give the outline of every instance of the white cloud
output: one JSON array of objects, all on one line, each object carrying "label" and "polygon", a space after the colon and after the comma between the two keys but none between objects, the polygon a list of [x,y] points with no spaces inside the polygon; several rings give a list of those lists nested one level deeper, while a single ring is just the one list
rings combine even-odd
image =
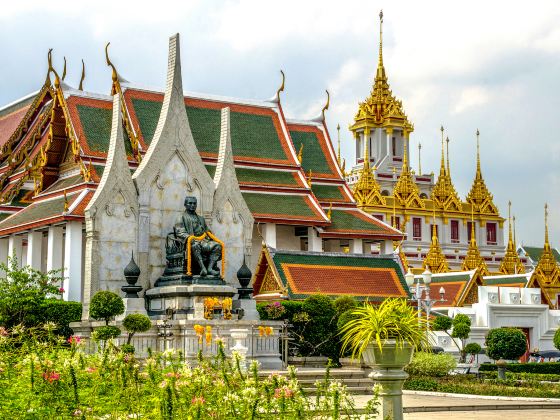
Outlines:
[{"label": "white cloud", "polygon": [[488,89],[478,86],[465,87],[467,88],[462,89],[453,109],[453,114],[457,114],[461,113],[470,108],[486,104],[490,99],[490,95]]}]

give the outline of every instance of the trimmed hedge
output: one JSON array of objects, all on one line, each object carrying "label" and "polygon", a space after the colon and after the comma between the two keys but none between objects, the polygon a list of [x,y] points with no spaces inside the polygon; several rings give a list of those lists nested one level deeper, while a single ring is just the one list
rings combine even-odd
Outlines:
[{"label": "trimmed hedge", "polygon": [[[282,317],[281,320],[287,319],[291,321],[296,313],[302,312],[303,301],[281,301],[281,305],[285,308],[286,311]],[[257,310],[260,316],[260,320],[271,320],[266,310],[266,306],[270,304],[270,302],[264,302],[262,303],[257,303]]]},{"label": "trimmed hedge", "polygon": [[[549,374],[560,374],[560,362],[544,362],[542,363],[522,363],[508,364],[506,368],[507,371],[521,373]],[[497,364],[484,363],[479,366],[479,372],[488,372],[497,371]]]},{"label": "trimmed hedge", "polygon": [[40,304],[38,316],[41,318],[41,322],[52,322],[58,325],[56,332],[66,337],[68,337],[73,334],[73,330],[68,326],[72,322],[77,322],[81,320],[82,310],[82,305],[80,302],[70,301],[65,301],[58,299],[47,299]]}]

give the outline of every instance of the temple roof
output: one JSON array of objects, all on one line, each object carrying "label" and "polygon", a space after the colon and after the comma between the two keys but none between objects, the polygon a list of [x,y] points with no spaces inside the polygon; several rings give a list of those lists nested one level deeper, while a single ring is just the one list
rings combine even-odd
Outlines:
[{"label": "temple roof", "polygon": [[400,297],[409,298],[409,293],[399,263],[392,257],[386,257],[353,254],[278,250],[264,246],[253,279],[254,294],[258,300],[260,294],[263,299],[268,295],[279,294],[291,299],[304,299],[310,295],[320,293],[334,297],[344,295],[351,295],[363,300],[379,301],[389,297]]},{"label": "temple roof", "polygon": [[[247,100],[188,93],[185,97],[185,106],[196,146],[210,175],[214,172],[218,157],[221,121],[220,112],[226,105],[231,111],[231,137],[236,173],[243,195],[256,220],[262,222],[323,227],[322,236],[342,238],[401,238],[401,233],[358,209],[339,167],[324,120],[286,120],[279,102]],[[49,217],[65,217],[62,210],[52,214],[58,207],[47,201],[87,187],[94,190],[100,181],[105,164],[111,130],[112,96],[76,90],[59,79],[51,87],[49,78],[39,93],[18,102],[18,129],[24,129],[9,135],[10,146],[2,149],[4,158],[0,160],[0,193],[5,205],[11,203],[10,212],[27,205],[32,208],[16,218],[10,217],[0,223],[0,231],[22,227],[37,212],[36,208],[46,206]],[[134,172],[152,140],[162,107],[163,93],[122,82],[118,76],[113,81],[113,89],[124,97],[121,106],[125,143],[130,169]],[[300,163],[295,149],[302,145],[304,149]],[[20,203],[14,198],[20,195],[30,199],[27,203]],[[16,158],[15,164],[7,158],[13,148]],[[334,205],[332,221],[326,211]]]},{"label": "temple roof", "polygon": [[[431,284],[430,297],[437,300],[433,303],[435,307],[449,307],[464,306],[464,304],[471,304],[476,302],[477,298],[477,286],[483,286],[482,277],[479,270],[469,270],[471,271],[450,272],[433,274]],[[444,300],[440,302],[439,290],[442,286],[445,289]],[[423,275],[415,275],[415,279],[421,279]]]},{"label": "temple roof", "polygon": [[[528,257],[532,260],[533,264],[537,265],[536,264],[540,258],[544,250],[544,247],[540,247],[528,246],[522,245],[519,249],[522,251],[524,255]],[[554,258],[556,262],[560,264],[560,252],[555,248],[551,247],[551,251]]]},{"label": "temple roof", "polygon": [[486,286],[513,287],[526,287],[529,280],[532,274],[532,272],[526,273],[503,275],[489,275],[483,277],[485,287]]}]

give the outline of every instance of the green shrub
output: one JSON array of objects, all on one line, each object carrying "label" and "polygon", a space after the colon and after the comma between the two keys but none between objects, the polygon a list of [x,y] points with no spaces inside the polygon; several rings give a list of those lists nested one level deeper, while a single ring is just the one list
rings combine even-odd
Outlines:
[{"label": "green shrub", "polygon": [[132,354],[135,352],[135,348],[134,346],[127,343],[126,344],[122,344],[120,347],[120,350],[124,353],[128,354]]},{"label": "green shrub", "polygon": [[446,375],[458,365],[452,355],[444,353],[439,354],[435,354],[427,352],[416,352],[411,362],[405,369],[411,376],[441,377]]},{"label": "green shrub", "polygon": [[143,314],[128,314],[123,321],[123,325],[124,329],[128,332],[127,344],[130,345],[132,338],[135,333],[148,331],[152,326],[151,321],[149,317]]},{"label": "green shrub", "polygon": [[[536,363],[530,362],[532,363],[508,364],[507,370],[511,372],[527,373],[542,374],[553,374],[560,375],[560,362],[552,362]],[[482,363],[479,369],[479,372],[488,372],[497,370],[497,365],[489,363]]]},{"label": "green shrub", "polygon": [[63,280],[58,270],[45,273],[35,270],[28,266],[19,267],[17,259],[9,257],[7,264],[1,263],[0,270],[5,273],[0,279],[0,325],[9,328],[19,324],[29,327],[33,327],[45,323],[41,308],[48,296],[55,296],[63,294],[60,286]]},{"label": "green shrub", "polygon": [[106,341],[120,336],[121,331],[118,327],[114,326],[103,326],[95,329],[92,336],[95,340],[102,341]]},{"label": "green shrub", "polygon": [[451,329],[452,325],[452,319],[446,316],[437,316],[433,321],[431,325],[432,325],[432,330],[437,331],[447,331]]},{"label": "green shrub", "polygon": [[47,299],[41,304],[40,309],[41,317],[43,318],[43,322],[53,322],[57,324],[58,328],[55,332],[68,338],[73,332],[69,325],[72,322],[78,322],[81,320],[82,310],[82,305],[80,302],[66,301],[50,298],[52,299]]},{"label": "green shrub", "polygon": [[95,319],[101,320],[105,320],[106,324],[114,317],[123,313],[125,309],[122,298],[115,293],[108,291],[98,291],[91,299],[89,310],[90,316]]},{"label": "green shrub", "polygon": [[342,313],[338,318],[337,325],[337,329],[340,331],[350,320],[355,319],[356,319],[357,316],[353,314],[354,309],[348,309],[348,310]]},{"label": "green shrub", "polygon": [[285,309],[284,319],[288,319],[288,320],[292,321],[295,314],[300,313],[302,310],[303,302],[301,301],[293,301],[285,300],[287,301],[282,301],[282,305]]},{"label": "green shrub", "polygon": [[511,360],[515,360],[521,357],[527,350],[527,345],[526,338],[522,331],[516,328],[496,328],[489,331],[486,338],[487,355],[492,359],[497,360],[502,359]]},{"label": "green shrub", "polygon": [[300,311],[306,313],[307,321],[298,325],[299,329],[294,330],[297,345],[299,346],[299,353],[303,356],[327,356],[337,362],[340,352],[340,346],[339,339],[337,335],[337,321],[336,310],[332,300],[328,297],[324,295],[313,295],[304,300]]},{"label": "green shrub", "polygon": [[464,363],[466,360],[465,344],[468,337],[471,331],[471,322],[470,318],[466,315],[462,314],[457,314],[453,319],[452,323],[453,329],[450,337],[457,338],[461,339],[460,358],[460,362]]},{"label": "green shrub", "polygon": [[553,340],[553,343],[556,349],[560,350],[560,327],[555,333]]},{"label": "green shrub", "polygon": [[471,326],[471,320],[467,315],[463,314],[457,314],[453,319],[453,325],[458,324],[466,324],[469,326]]},{"label": "green shrub", "polygon": [[468,354],[475,355],[480,353],[482,349],[480,345],[477,343],[469,343],[465,346],[464,350],[466,354]]},{"label": "green shrub", "polygon": [[431,378],[421,377],[412,377],[405,381],[404,385],[404,389],[410,390],[433,391],[438,391],[439,384],[437,380]]},{"label": "green shrub", "polygon": [[354,297],[350,296],[340,296],[334,300],[334,305],[337,315],[340,317],[343,313],[355,308],[356,307],[358,303]]}]

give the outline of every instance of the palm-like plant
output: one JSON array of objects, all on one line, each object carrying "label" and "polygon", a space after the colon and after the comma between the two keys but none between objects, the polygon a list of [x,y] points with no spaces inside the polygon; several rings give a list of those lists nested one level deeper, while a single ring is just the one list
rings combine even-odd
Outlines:
[{"label": "palm-like plant", "polygon": [[408,305],[405,299],[390,298],[385,300],[377,307],[367,303],[363,306],[356,308],[352,313],[355,317],[345,324],[339,333],[343,335],[342,352],[348,349],[352,349],[352,358],[360,357],[370,343],[375,343],[381,352],[387,340],[394,340],[397,347],[402,348],[405,342],[415,348],[421,347],[427,344],[426,327],[426,320],[422,318],[418,319],[416,309]]}]

